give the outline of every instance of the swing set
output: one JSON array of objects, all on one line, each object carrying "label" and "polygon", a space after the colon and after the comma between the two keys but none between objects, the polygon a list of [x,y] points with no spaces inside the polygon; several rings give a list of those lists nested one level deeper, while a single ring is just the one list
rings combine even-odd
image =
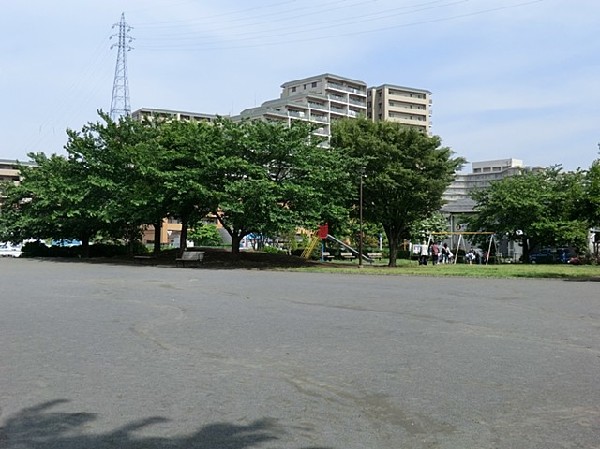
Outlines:
[{"label": "swing set", "polygon": [[[458,259],[457,255],[459,250],[462,243],[465,254],[467,253],[466,243],[464,237],[466,235],[485,235],[489,236],[489,240],[488,249],[486,253],[485,262],[486,266],[488,264],[493,243],[496,255],[498,252],[498,244],[496,238],[494,237],[495,233],[493,232],[468,232],[458,231],[456,232],[430,232],[427,243],[428,247],[433,240],[433,237],[437,235],[444,236],[451,236],[458,235],[458,240],[454,254],[455,255],[453,263],[456,264]],[[450,250],[453,250],[452,246],[450,246]]]}]

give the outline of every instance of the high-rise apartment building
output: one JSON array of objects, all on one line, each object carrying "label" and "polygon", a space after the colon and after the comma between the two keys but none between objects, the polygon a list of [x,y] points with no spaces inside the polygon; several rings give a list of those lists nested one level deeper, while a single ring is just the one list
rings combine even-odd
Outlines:
[{"label": "high-rise apartment building", "polygon": [[316,124],[318,128],[314,133],[328,140],[331,134],[330,124],[336,120],[349,117],[367,116],[367,83],[327,73],[303,79],[290,81],[282,84],[280,98],[264,102],[261,106],[244,110],[238,116],[232,117],[233,120],[252,119],[263,119],[291,123],[296,120],[301,120]]},{"label": "high-rise apartment building", "polygon": [[212,121],[216,119],[217,115],[203,113],[179,111],[164,109],[142,108],[132,112],[132,118],[136,120],[165,120],[188,121]]},{"label": "high-rise apartment building", "polygon": [[431,135],[431,91],[389,84],[368,88],[365,82],[328,73],[283,83],[280,98],[264,102],[261,106],[244,110],[233,119],[255,119],[262,118],[267,120],[286,121],[290,123],[294,120],[304,120],[320,126],[315,133],[329,139],[331,132],[330,124],[337,119],[350,117],[355,118],[363,116],[375,121],[392,121],[417,129],[427,135]]},{"label": "high-rise apartment building", "polygon": [[367,113],[369,118],[374,121],[390,121],[399,123],[416,129],[428,135],[431,135],[431,92],[426,90],[406,87],[389,84],[385,84],[378,87],[372,87],[368,89],[367,104]]}]

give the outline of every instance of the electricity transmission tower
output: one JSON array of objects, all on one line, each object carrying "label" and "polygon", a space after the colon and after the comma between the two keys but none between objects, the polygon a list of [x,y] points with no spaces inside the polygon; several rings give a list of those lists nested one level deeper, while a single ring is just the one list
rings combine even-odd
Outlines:
[{"label": "electricity transmission tower", "polygon": [[127,52],[134,48],[129,45],[133,39],[128,33],[132,28],[125,22],[125,14],[122,13],[120,22],[113,24],[112,28],[119,27],[119,32],[110,38],[118,36],[118,44],[112,44],[111,49],[118,46],[118,51],[113,84],[112,97],[110,114],[112,119],[116,120],[123,115],[127,116],[131,114],[129,98],[129,91],[127,73]]}]

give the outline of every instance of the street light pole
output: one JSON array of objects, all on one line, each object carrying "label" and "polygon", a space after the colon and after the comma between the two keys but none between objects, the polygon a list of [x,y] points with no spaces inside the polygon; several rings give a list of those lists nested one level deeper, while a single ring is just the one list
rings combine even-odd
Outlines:
[{"label": "street light pole", "polygon": [[362,169],[360,174],[359,203],[359,258],[358,262],[360,268],[363,264],[363,182],[364,172]]}]

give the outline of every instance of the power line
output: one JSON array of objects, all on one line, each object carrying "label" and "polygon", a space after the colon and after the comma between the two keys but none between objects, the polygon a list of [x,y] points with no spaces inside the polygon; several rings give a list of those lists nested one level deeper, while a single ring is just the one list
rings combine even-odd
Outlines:
[{"label": "power line", "polygon": [[[456,20],[463,18],[487,14],[493,12],[521,7],[545,1],[546,0],[531,0],[524,2],[491,8],[449,16],[436,18],[430,18],[418,21],[359,30],[342,33],[319,35],[297,39],[284,39],[290,35],[299,33],[288,32],[281,34],[274,34],[262,36],[267,39],[277,39],[276,41],[255,43],[248,43],[251,38],[230,39],[226,41],[198,43],[178,43],[182,39],[176,40],[174,38],[172,43],[167,42],[160,45],[147,45],[141,44],[138,48],[151,51],[185,50],[192,51],[230,50],[235,49],[285,45],[330,39],[363,35],[388,31],[397,29]],[[335,21],[327,26],[318,28],[317,30],[330,29],[336,26]],[[458,0],[452,3],[446,3],[446,5],[461,3],[469,0]],[[168,38],[162,37],[163,42]],[[375,21],[379,19],[371,19]]]}]

